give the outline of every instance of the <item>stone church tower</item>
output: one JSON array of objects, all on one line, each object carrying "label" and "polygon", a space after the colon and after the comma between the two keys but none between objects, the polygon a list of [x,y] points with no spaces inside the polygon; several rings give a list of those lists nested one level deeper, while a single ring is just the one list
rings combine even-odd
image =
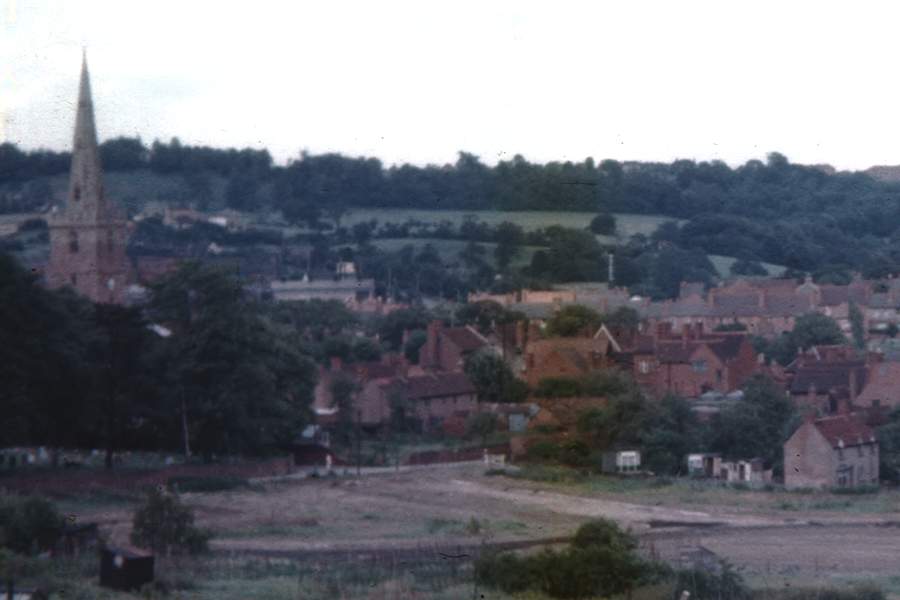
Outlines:
[{"label": "stone church tower", "polygon": [[50,237],[50,259],[46,272],[47,285],[54,288],[68,286],[96,303],[121,303],[131,276],[130,264],[125,252],[128,239],[128,222],[123,208],[105,196],[86,57],[82,66],[68,195],[64,208],[48,218]]}]

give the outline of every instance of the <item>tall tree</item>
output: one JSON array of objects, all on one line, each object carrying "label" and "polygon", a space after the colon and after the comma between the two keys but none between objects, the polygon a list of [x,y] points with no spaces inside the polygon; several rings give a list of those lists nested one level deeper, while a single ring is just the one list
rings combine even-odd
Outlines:
[{"label": "tall tree", "polygon": [[154,286],[151,305],[154,316],[171,327],[174,334],[168,339],[172,377],[177,386],[177,400],[191,444],[208,459],[214,454],[231,453],[260,453],[291,439],[307,420],[316,374],[314,363],[298,351],[299,342],[263,318],[259,308],[245,298],[240,284],[219,269],[189,263]]},{"label": "tall tree", "polygon": [[157,340],[138,309],[112,305],[99,304],[94,306],[93,322],[98,332],[90,346],[90,356],[92,367],[92,397],[98,418],[95,423],[97,436],[104,442],[106,468],[112,468],[114,453],[121,448],[130,446],[137,429],[154,415],[153,409],[159,393],[158,381],[148,359]]}]

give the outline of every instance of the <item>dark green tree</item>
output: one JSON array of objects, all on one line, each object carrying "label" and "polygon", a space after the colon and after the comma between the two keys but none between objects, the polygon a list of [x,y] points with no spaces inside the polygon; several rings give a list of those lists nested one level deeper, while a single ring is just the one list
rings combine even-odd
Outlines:
[{"label": "dark green tree", "polygon": [[477,389],[479,401],[495,403],[497,402],[512,403],[525,401],[528,394],[528,386],[514,375],[511,369],[502,358],[490,351],[481,351],[467,357],[464,366],[464,371]]},{"label": "dark green tree", "polygon": [[862,313],[858,306],[854,302],[850,301],[848,314],[851,326],[851,331],[855,347],[861,350],[865,348],[865,337],[864,318]]},{"label": "dark green tree", "polygon": [[729,458],[739,459],[762,458],[767,467],[778,466],[782,460],[782,446],[797,425],[795,409],[790,399],[786,397],[776,384],[765,376],[755,376],[743,386],[744,396],[736,405],[725,408],[713,418],[709,431],[710,436],[709,447]]},{"label": "dark green tree", "polygon": [[817,345],[829,345],[846,343],[846,339],[839,326],[834,319],[819,313],[808,313],[798,318],[790,335],[794,344],[797,348],[805,350]]},{"label": "dark green tree", "polygon": [[497,226],[495,235],[496,245],[494,253],[498,268],[502,271],[507,269],[511,261],[520,251],[520,247],[523,243],[524,239],[524,232],[521,227],[510,222],[505,221]]},{"label": "dark green tree", "polygon": [[557,311],[547,322],[546,335],[552,337],[572,337],[587,334],[593,334],[602,322],[602,317],[597,311],[582,305],[568,305]]},{"label": "dark green tree", "polygon": [[609,213],[600,213],[592,219],[589,228],[593,233],[600,235],[614,235],[616,231],[616,221],[615,216]]},{"label": "dark green tree", "polygon": [[261,453],[277,444],[289,441],[309,418],[309,409],[316,378],[315,366],[308,357],[300,353],[298,341],[263,318],[260,308],[246,298],[239,283],[219,269],[189,263],[154,285],[151,306],[153,316],[174,331],[167,344],[175,407],[182,417],[186,450],[189,442],[208,459],[214,454]]},{"label": "dark green tree", "polygon": [[176,554],[198,554],[206,551],[212,532],[195,526],[193,510],[182,503],[177,495],[161,489],[154,489],[148,493],[144,504],[134,512],[130,540],[136,546],[150,550],[157,554],[169,556]]}]

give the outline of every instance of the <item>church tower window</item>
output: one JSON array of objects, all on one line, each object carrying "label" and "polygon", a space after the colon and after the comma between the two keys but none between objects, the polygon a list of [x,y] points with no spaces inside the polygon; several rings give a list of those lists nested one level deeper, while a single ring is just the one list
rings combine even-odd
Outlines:
[{"label": "church tower window", "polygon": [[69,231],[69,249],[71,253],[77,253],[79,250],[79,244],[78,235],[76,231]]},{"label": "church tower window", "polygon": [[73,193],[73,200],[75,201],[79,201],[81,196],[81,193],[80,186],[76,185],[74,188]]}]

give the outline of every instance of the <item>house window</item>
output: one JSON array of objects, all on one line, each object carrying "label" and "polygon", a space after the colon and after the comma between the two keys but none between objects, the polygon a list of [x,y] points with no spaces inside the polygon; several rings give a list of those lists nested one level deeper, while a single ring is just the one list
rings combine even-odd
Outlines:
[{"label": "house window", "polygon": [[705,373],[707,370],[707,364],[705,360],[697,360],[692,362],[692,368],[694,372],[699,373]]},{"label": "house window", "polygon": [[76,231],[69,231],[69,247],[70,253],[77,253],[79,250],[79,246],[78,235]]},{"label": "house window", "polygon": [[73,190],[73,200],[75,201],[79,201],[81,196],[80,186],[76,185]]},{"label": "house window", "polygon": [[723,374],[721,369],[717,369],[716,372],[716,378],[717,384],[721,384],[723,379]]}]

